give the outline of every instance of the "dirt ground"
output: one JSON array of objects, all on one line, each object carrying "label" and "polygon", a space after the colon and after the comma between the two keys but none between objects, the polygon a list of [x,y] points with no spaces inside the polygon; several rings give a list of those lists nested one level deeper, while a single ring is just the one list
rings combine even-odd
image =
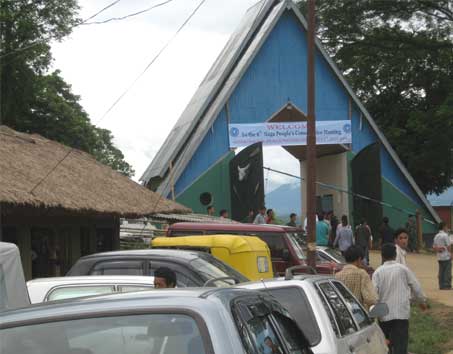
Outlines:
[{"label": "dirt ground", "polygon": [[[409,268],[414,271],[423,288],[424,291],[428,298],[434,301],[453,307],[453,291],[440,291],[438,288],[438,281],[437,277],[438,269],[438,265],[436,257],[430,254],[425,254],[409,253],[406,257]],[[370,261],[372,266],[376,269],[381,263],[381,258],[380,253],[376,251],[372,251],[370,254]]]}]

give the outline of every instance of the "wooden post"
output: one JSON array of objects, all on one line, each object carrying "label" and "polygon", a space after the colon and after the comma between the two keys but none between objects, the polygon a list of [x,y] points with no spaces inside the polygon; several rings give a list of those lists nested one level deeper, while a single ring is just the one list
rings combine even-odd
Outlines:
[{"label": "wooden post", "polygon": [[416,220],[417,240],[417,248],[419,251],[424,247],[423,238],[423,231],[422,216],[419,210],[416,210]]},{"label": "wooden post", "polygon": [[307,262],[309,266],[316,267],[316,177],[316,128],[315,105],[315,0],[308,0],[308,20],[307,43],[307,160],[306,164],[307,168],[307,191],[306,193],[307,203]]}]

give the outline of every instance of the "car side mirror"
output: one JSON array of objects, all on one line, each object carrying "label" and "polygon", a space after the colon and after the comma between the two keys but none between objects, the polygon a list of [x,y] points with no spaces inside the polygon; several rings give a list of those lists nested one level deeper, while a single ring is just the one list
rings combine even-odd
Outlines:
[{"label": "car side mirror", "polygon": [[389,312],[389,309],[387,304],[385,303],[377,303],[377,304],[372,306],[370,309],[369,313],[369,317],[374,319],[386,316]]},{"label": "car side mirror", "polygon": [[290,253],[288,249],[283,249],[282,252],[282,259],[287,262],[290,261]]}]

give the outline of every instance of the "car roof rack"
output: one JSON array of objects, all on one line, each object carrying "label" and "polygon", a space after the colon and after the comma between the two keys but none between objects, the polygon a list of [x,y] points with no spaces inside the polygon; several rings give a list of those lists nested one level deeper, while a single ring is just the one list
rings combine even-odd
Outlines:
[{"label": "car roof rack", "polygon": [[293,266],[286,269],[285,274],[285,280],[292,280],[294,277],[293,271],[303,270],[305,274],[311,274],[316,275],[318,274],[316,270],[312,267],[308,265],[300,265],[296,266]]}]

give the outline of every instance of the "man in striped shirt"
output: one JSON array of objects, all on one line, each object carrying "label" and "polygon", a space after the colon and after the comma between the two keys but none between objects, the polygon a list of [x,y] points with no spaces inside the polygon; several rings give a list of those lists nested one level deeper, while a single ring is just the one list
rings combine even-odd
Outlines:
[{"label": "man in striped shirt", "polygon": [[378,302],[382,302],[387,304],[389,309],[389,313],[380,319],[380,325],[386,337],[390,342],[389,346],[392,354],[407,354],[410,308],[411,292],[419,303],[422,310],[427,309],[426,298],[417,279],[412,271],[404,265],[396,262],[396,246],[393,244],[384,244],[382,247],[382,257],[384,262],[373,274],[373,282],[377,290],[379,299]]}]

